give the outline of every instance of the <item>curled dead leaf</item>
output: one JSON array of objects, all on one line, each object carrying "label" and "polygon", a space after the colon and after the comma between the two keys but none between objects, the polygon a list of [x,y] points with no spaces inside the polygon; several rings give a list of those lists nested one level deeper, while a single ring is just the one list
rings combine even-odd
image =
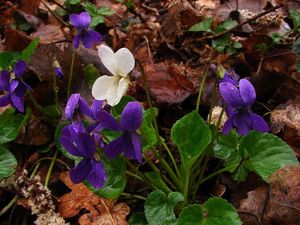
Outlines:
[{"label": "curled dead leaf", "polygon": [[77,184],[73,184],[69,177],[69,172],[61,173],[60,178],[72,191],[64,195],[59,198],[59,211],[60,215],[64,218],[68,218],[73,217],[79,214],[81,209],[85,209],[90,212],[81,215],[78,221],[80,225],[127,225],[126,218],[130,211],[130,208],[124,203],[120,203],[116,204],[116,200],[110,200],[99,197],[90,190],[82,183]]}]

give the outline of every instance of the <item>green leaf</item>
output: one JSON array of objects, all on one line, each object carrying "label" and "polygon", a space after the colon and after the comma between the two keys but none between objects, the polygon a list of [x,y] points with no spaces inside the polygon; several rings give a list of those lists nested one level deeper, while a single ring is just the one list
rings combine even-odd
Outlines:
[{"label": "green leaf", "polygon": [[235,49],[239,49],[243,47],[244,46],[240,43],[236,41],[233,41],[232,43],[232,47]]},{"label": "green leaf", "polygon": [[268,177],[278,169],[288,165],[295,165],[299,164],[297,159],[292,149],[283,141],[276,136],[271,134],[252,131],[246,136],[241,139],[240,144],[240,148],[248,154],[248,157],[244,161],[241,166],[247,170],[255,172],[259,175],[268,183]]},{"label": "green leaf", "polygon": [[58,105],[53,104],[55,105],[49,105],[44,107],[45,111],[53,118],[57,118],[61,115],[60,111],[57,106]]},{"label": "green leaf", "polygon": [[179,216],[177,225],[234,225],[243,225],[234,207],[229,203],[225,200],[221,198],[210,198],[205,202],[203,206],[196,204],[187,207],[183,209]]},{"label": "green leaf", "polygon": [[271,37],[274,43],[279,44],[282,38],[281,34],[277,32],[275,32],[271,34]]},{"label": "green leaf", "polygon": [[15,172],[17,165],[17,161],[14,155],[8,150],[5,147],[1,146],[0,147],[0,180],[1,180],[10,176]]},{"label": "green leaf", "polygon": [[9,67],[13,65],[15,61],[16,60],[20,57],[20,53],[18,52],[0,52],[0,69],[4,69]]},{"label": "green leaf", "polygon": [[196,111],[193,111],[177,121],[173,126],[171,130],[171,135],[172,139],[177,146],[179,150],[182,162],[185,169],[189,170],[201,154],[211,141],[211,132],[209,127]]},{"label": "green leaf", "polygon": [[294,43],[292,49],[295,54],[299,57],[300,57],[300,38],[298,38]]},{"label": "green leaf", "polygon": [[27,62],[29,61],[30,57],[34,52],[38,45],[39,41],[39,40],[40,39],[37,38],[33,39],[29,45],[21,52],[21,59],[25,60]]},{"label": "green leaf", "polygon": [[92,87],[96,79],[100,77],[99,72],[95,66],[91,64],[88,64],[83,70],[84,79],[87,84],[89,88],[93,88]]},{"label": "green leaf", "polygon": [[216,198],[211,198],[206,201],[203,206],[204,214],[205,215],[203,219],[203,225],[215,225],[219,224],[226,225],[242,225],[242,223],[234,207],[224,199],[215,197]]},{"label": "green leaf", "polygon": [[177,220],[174,213],[174,208],[178,202],[180,202],[184,200],[184,198],[181,193],[177,192],[172,192],[167,195],[162,191],[160,190],[156,190],[149,194],[145,202],[145,215],[147,220],[150,225],[176,225],[177,221]]},{"label": "green leaf", "polygon": [[220,33],[227,30],[234,28],[238,23],[237,21],[230,19],[228,19],[223,22],[223,23],[216,27],[217,28],[213,31],[216,33]]},{"label": "green leaf", "polygon": [[16,109],[10,108],[6,110],[0,115],[0,144],[6,143],[11,141],[15,139],[18,135],[20,130],[28,120],[31,114],[31,111],[29,107],[25,116],[19,113],[16,113]]},{"label": "green leaf", "polygon": [[95,15],[97,16],[93,16],[92,19],[91,24],[90,22],[90,27],[93,28],[94,28],[98,25],[102,23],[104,23],[104,17],[101,15]]},{"label": "green leaf", "polygon": [[210,17],[201,22],[192,26],[189,30],[190,31],[197,32],[202,31],[211,32],[211,25],[213,21],[213,17]]},{"label": "green leaf", "polygon": [[296,9],[292,8],[288,10],[289,14],[291,17],[293,22],[294,28],[294,29],[299,27],[300,25],[300,11],[299,13]]},{"label": "green leaf", "polygon": [[229,168],[228,169],[227,171],[232,172],[237,169],[242,159],[238,151],[238,145],[239,137],[235,130],[233,130],[227,135],[221,135],[217,138],[216,143],[216,144],[213,149],[214,153],[214,156],[225,161],[225,162],[224,166]]},{"label": "green leaf", "polygon": [[183,209],[179,216],[177,225],[202,225],[203,223],[203,213],[204,213],[200,205],[199,204],[196,204],[185,207],[184,209]]},{"label": "green leaf", "polygon": [[149,181],[159,189],[162,190],[167,193],[172,191],[168,188],[168,187],[156,173],[152,172],[147,172],[143,174],[149,179]]},{"label": "green leaf", "polygon": [[114,10],[108,7],[102,7],[98,9],[97,8],[97,13],[100,15],[106,16],[110,16],[114,14],[115,12]]},{"label": "green leaf", "polygon": [[144,212],[136,212],[138,213],[133,213],[133,214],[128,221],[129,225],[148,225],[147,220],[146,220]]},{"label": "green leaf", "polygon": [[300,60],[297,60],[296,65],[297,72],[300,72]]},{"label": "green leaf", "polygon": [[74,5],[80,3],[81,0],[68,0],[68,2],[72,5]]},{"label": "green leaf", "polygon": [[122,193],[123,192],[126,185],[126,181],[125,172],[126,170],[125,161],[123,157],[120,156],[110,160],[103,157],[101,159],[103,163],[106,172],[107,178],[103,188],[99,189],[96,189],[91,186],[88,182],[84,182],[86,186],[90,189],[96,194],[105,198],[110,199],[117,199]]},{"label": "green leaf", "polygon": [[226,47],[230,45],[230,34],[226,34],[216,39],[212,40],[212,47],[214,48],[219,52],[220,52],[224,51]]},{"label": "green leaf", "polygon": [[152,113],[153,113],[156,117],[158,115],[158,111],[156,107],[152,108],[153,112],[152,112],[150,108],[144,111],[143,114],[143,122],[139,130],[140,132],[142,144],[142,147],[143,151],[153,147],[153,146],[157,145],[157,140],[155,130],[152,123]]}]

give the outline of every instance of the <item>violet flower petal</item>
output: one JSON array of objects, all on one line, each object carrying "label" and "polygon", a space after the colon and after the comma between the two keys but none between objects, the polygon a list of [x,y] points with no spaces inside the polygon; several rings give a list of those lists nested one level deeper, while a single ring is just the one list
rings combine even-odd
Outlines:
[{"label": "violet flower petal", "polygon": [[105,128],[116,131],[120,131],[121,129],[121,128],[115,118],[109,113],[105,111],[98,111],[95,116],[95,119]]},{"label": "violet flower petal", "polygon": [[222,131],[222,133],[227,134],[233,129],[233,116],[228,119],[227,120],[224,125]]},{"label": "violet flower petal", "polygon": [[80,43],[79,44],[81,35],[79,34],[78,34],[74,36],[73,40],[73,44],[74,48],[78,48]]},{"label": "violet flower petal", "polygon": [[91,159],[92,169],[90,173],[87,178],[87,180],[94,188],[98,188],[98,189],[102,188],[106,180],[107,179],[105,170],[101,161],[97,161],[93,159]]},{"label": "violet flower petal", "polygon": [[8,91],[9,89],[10,76],[10,72],[7,70],[2,70],[0,74],[0,90],[3,91]]},{"label": "violet flower petal", "polygon": [[242,98],[241,97],[240,92],[238,88],[232,84],[228,82],[223,82],[219,84],[220,93],[223,99],[226,103],[228,105],[234,108],[239,108],[244,106],[244,102]]},{"label": "violet flower petal", "polygon": [[260,132],[268,132],[270,129],[266,121],[260,116],[256,114],[252,113],[250,113],[251,119],[252,130],[253,129]]},{"label": "violet flower petal", "polygon": [[103,107],[105,102],[102,100],[97,100],[95,99],[92,104],[90,110],[91,108],[92,115],[94,115],[99,111],[103,110]]},{"label": "violet flower petal", "polygon": [[88,29],[89,25],[91,21],[91,18],[88,12],[83,12],[78,15],[79,14],[70,14],[69,18],[71,23],[75,28],[80,29]]},{"label": "violet flower petal", "polygon": [[96,148],[94,140],[88,133],[79,133],[78,135],[78,139],[76,141],[76,145],[78,149],[82,155],[82,156],[87,157],[93,157],[93,155],[95,152]]},{"label": "violet flower petal", "polygon": [[26,87],[23,85],[17,80],[12,80],[10,84],[10,93],[12,104],[18,111],[23,112],[24,112],[24,98],[26,91]]},{"label": "violet flower petal", "polygon": [[98,32],[91,30],[84,32],[84,34],[82,34],[80,38],[83,44],[86,48],[92,48],[95,43],[100,43],[102,41],[102,37]]},{"label": "violet flower petal", "polygon": [[241,79],[239,82],[239,86],[240,94],[245,104],[245,106],[250,106],[255,102],[256,98],[256,93],[254,88],[252,84],[246,79]]},{"label": "violet flower petal", "polygon": [[105,148],[105,155],[109,158],[111,159],[116,157],[117,156],[122,153],[122,151],[124,140],[124,135],[122,135],[116,139],[108,144]]},{"label": "violet flower petal", "polygon": [[78,93],[74,94],[73,94],[70,96],[66,105],[65,112],[66,118],[70,120],[72,119],[75,111],[75,109],[78,103],[80,96],[80,94]]},{"label": "violet flower petal", "polygon": [[134,131],[140,127],[141,126],[143,117],[142,108],[141,104],[138,102],[129,102],[125,107],[121,115],[120,123],[121,127],[123,130]]},{"label": "violet flower petal", "polygon": [[92,165],[89,158],[88,159],[84,159],[78,163],[78,165],[71,169],[70,173],[70,177],[73,183],[77,184],[83,181],[87,178],[90,173],[92,169]]},{"label": "violet flower petal", "polygon": [[79,103],[78,101],[79,108],[81,112],[82,113],[87,116],[90,117],[92,116],[92,113],[90,109],[88,104],[87,104],[86,100],[81,97],[79,99]]},{"label": "violet flower petal", "polygon": [[232,117],[234,126],[237,130],[239,135],[243,136],[248,134],[250,132],[251,128],[251,118],[249,113],[247,112],[245,113],[237,113]]},{"label": "violet flower petal", "polygon": [[[129,158],[135,159],[139,162],[141,163],[142,161],[142,146],[141,142],[140,137],[137,133],[133,132],[131,136],[133,148],[131,151],[133,152],[132,156],[130,157]],[[127,156],[125,152],[124,151],[124,155],[128,158]]]},{"label": "violet flower petal", "polygon": [[0,107],[6,106],[7,105],[11,103],[11,98],[9,94],[5,95],[1,97],[0,98]]},{"label": "violet flower petal", "polygon": [[15,77],[18,78],[20,77],[25,73],[26,69],[26,65],[25,61],[21,60],[20,60],[15,64],[14,71]]}]

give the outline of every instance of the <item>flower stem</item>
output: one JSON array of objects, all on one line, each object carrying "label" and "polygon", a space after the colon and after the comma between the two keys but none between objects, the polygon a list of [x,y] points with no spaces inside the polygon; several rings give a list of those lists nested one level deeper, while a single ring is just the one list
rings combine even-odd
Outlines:
[{"label": "flower stem", "polygon": [[0,211],[0,216],[1,216],[7,212],[14,204],[18,199],[19,197],[19,195],[15,195],[11,201]]},{"label": "flower stem", "polygon": [[54,165],[56,160],[58,151],[56,150],[50,164],[46,177],[45,182],[45,187],[46,187],[48,186],[52,171]]},{"label": "flower stem", "polygon": [[204,74],[202,78],[201,85],[200,84],[198,95],[196,107],[196,112],[200,111],[199,110],[200,105],[201,101],[201,98],[204,86],[207,76],[210,66],[211,65],[207,65],[205,69]]},{"label": "flower stem", "polygon": [[39,111],[44,115],[49,118],[51,118],[51,115],[40,105],[39,105],[30,91],[27,91],[27,93],[29,97],[29,98],[32,102],[35,108]]},{"label": "flower stem", "polygon": [[55,101],[56,107],[59,111],[60,114],[61,110],[59,103],[58,96],[58,89],[56,79],[56,75],[57,74],[53,73],[53,89],[55,96]]},{"label": "flower stem", "polygon": [[208,122],[210,125],[211,121],[213,108],[215,104],[216,96],[216,82],[213,89],[213,93],[212,100],[210,106],[209,115]]},{"label": "flower stem", "polygon": [[122,196],[126,198],[134,198],[142,200],[146,200],[146,198],[140,195],[132,194],[123,192],[121,195]]},{"label": "flower stem", "polygon": [[231,168],[228,166],[229,167],[225,167],[215,172],[210,174],[204,178],[200,180],[199,184],[201,184],[212,178],[217,175],[224,172],[229,171],[227,170]]},{"label": "flower stem", "polygon": [[166,150],[169,155],[169,157],[170,157],[176,172],[178,177],[182,176],[181,175],[178,168],[177,164],[169,148],[166,143],[162,140],[162,144]]},{"label": "flower stem", "polygon": [[75,58],[75,49],[73,46],[72,54],[71,65],[70,69],[70,73],[68,82],[67,93],[67,99],[69,98],[71,90],[71,85],[72,81],[73,73]]}]

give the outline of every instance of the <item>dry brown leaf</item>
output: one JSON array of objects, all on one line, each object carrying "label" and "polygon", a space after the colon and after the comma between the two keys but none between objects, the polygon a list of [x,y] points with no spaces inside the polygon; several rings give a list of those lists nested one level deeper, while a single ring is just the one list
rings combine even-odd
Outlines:
[{"label": "dry brown leaf", "polygon": [[47,44],[55,42],[64,40],[65,38],[60,26],[56,25],[47,25],[41,24],[37,29],[37,31],[31,34],[31,37],[34,38],[39,38],[40,43],[43,44]]},{"label": "dry brown leaf", "polygon": [[81,209],[85,209],[90,212],[81,216],[77,221],[82,225],[127,225],[126,218],[130,211],[130,208],[124,203],[120,203],[116,204],[116,200],[110,200],[99,197],[90,190],[82,183],[77,184],[73,184],[69,177],[69,172],[61,173],[60,178],[72,191],[66,194],[59,198],[59,211],[60,215],[64,218],[69,218],[75,216],[79,214]]},{"label": "dry brown leaf", "polygon": [[269,179],[270,183],[270,190],[265,187],[260,187],[247,193],[248,197],[240,202],[240,206],[239,211],[245,225],[254,225],[258,224],[267,225],[272,225],[276,224],[285,225],[295,225],[299,224],[300,218],[300,166],[289,166],[276,171]]}]

